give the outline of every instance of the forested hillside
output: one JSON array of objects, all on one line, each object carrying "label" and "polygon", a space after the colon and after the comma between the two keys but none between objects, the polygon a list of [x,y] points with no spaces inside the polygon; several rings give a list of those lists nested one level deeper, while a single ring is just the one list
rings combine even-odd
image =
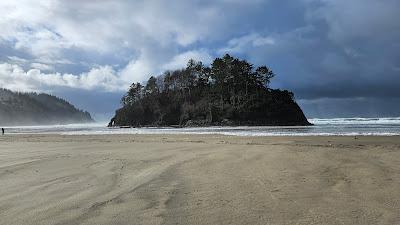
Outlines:
[{"label": "forested hillside", "polygon": [[150,77],[146,84],[133,83],[125,96],[121,99],[122,107],[118,110],[108,126],[198,126],[221,125],[310,125],[299,106],[296,104],[293,93],[285,90],[276,90],[268,88],[271,80],[275,74],[266,66],[256,67],[244,60],[234,58],[226,54],[223,58],[216,58],[209,67],[193,60],[189,61],[186,68],[180,70],[168,71],[157,77]]},{"label": "forested hillside", "polygon": [[93,120],[88,112],[77,109],[72,105],[66,101],[57,97],[48,94],[26,93],[15,92],[5,89],[0,89],[0,126],[9,125],[32,125],[80,123],[93,122]]}]

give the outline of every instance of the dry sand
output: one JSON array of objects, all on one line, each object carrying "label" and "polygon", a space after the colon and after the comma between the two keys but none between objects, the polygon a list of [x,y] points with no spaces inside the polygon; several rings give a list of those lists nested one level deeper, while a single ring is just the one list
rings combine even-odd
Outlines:
[{"label": "dry sand", "polygon": [[0,139],[0,224],[97,224],[290,224],[400,224],[400,137],[311,137],[251,137],[159,135],[66,136],[56,135],[4,135]]}]

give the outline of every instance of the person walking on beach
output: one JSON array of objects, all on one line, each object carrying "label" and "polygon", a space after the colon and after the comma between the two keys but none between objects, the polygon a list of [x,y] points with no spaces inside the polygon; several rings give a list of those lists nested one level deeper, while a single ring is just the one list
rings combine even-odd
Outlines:
[{"label": "person walking on beach", "polygon": [[5,131],[3,127],[2,130],[2,135],[4,135]]}]

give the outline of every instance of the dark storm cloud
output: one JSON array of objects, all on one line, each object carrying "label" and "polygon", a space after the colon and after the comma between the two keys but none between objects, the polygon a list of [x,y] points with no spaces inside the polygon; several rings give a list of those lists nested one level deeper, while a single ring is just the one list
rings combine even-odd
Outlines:
[{"label": "dark storm cloud", "polygon": [[[396,13],[400,6],[400,2],[391,0],[377,1],[370,0],[364,1],[359,0],[349,1],[331,1],[270,1],[260,23],[265,29],[259,29],[251,35],[236,36],[221,52],[227,51],[237,55],[245,57],[258,64],[267,64],[278,74],[273,83],[273,87],[288,89],[293,91],[308,116],[335,115],[385,115],[389,114],[394,115],[400,115],[399,109],[394,102],[400,102],[400,42],[400,22],[400,14]],[[269,40],[263,44],[256,44],[262,39]],[[279,13],[268,11],[279,8]],[[321,110],[333,107],[338,110]]]},{"label": "dark storm cloud", "polygon": [[[298,97],[309,99],[330,97],[335,98],[364,97],[382,97],[395,96],[400,97],[400,75],[400,46],[398,41],[400,37],[400,16],[395,9],[400,9],[400,1],[346,1],[304,1],[301,6],[297,7],[298,11],[289,13],[301,16],[285,18],[285,23],[296,24],[296,28],[278,32],[266,32],[259,35],[271,37],[275,42],[261,46],[256,46],[250,42],[244,44],[237,49],[231,45],[232,51],[240,55],[241,54],[259,63],[265,63],[271,66],[278,75],[276,79],[276,86],[294,90]],[[266,27],[273,27],[275,20],[279,21],[281,17],[276,17],[274,21],[270,18],[264,20]],[[275,1],[270,5],[282,3]]]},{"label": "dark storm cloud", "polygon": [[323,118],[346,117],[386,117],[399,116],[400,108],[399,104],[400,100],[399,98],[379,98],[372,97],[368,98],[323,98],[308,100],[309,99],[298,100],[298,102],[302,107],[305,114],[315,118]]}]

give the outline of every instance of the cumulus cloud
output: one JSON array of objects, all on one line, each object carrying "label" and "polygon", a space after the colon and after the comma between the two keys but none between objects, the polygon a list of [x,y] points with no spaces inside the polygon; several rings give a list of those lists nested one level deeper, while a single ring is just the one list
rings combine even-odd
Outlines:
[{"label": "cumulus cloud", "polygon": [[44,64],[35,62],[34,62],[30,64],[30,67],[34,69],[37,69],[43,71],[48,71],[53,70],[53,67],[49,65]]},{"label": "cumulus cloud", "polygon": [[[0,12],[2,16],[0,23],[2,30],[0,38],[13,41],[15,48],[24,49],[37,57],[60,57],[63,50],[74,47],[101,53],[106,53],[120,51],[125,48],[139,49],[147,45],[156,43],[164,47],[169,45],[182,46],[188,46],[198,41],[228,35],[219,27],[232,27],[228,17],[233,13],[231,6],[240,5],[244,10],[247,4],[243,4],[239,2],[223,1],[218,1],[214,4],[191,1],[176,0],[170,1],[104,1],[100,3],[96,1],[33,1],[24,0],[20,1],[0,1]],[[253,6],[260,1],[254,1],[249,5]]]},{"label": "cumulus cloud", "polygon": [[121,71],[121,78],[127,82],[131,81],[136,82],[141,82],[145,80],[148,77],[152,75],[156,75],[155,73],[156,68],[155,65],[153,65],[152,61],[148,59],[145,55],[141,55],[138,59],[130,61],[128,65]]},{"label": "cumulus cloud", "polygon": [[45,71],[51,71],[54,67],[44,64],[35,62],[30,64],[29,69],[25,70],[23,67],[27,61],[14,56],[12,59],[21,64],[0,63],[0,87],[18,91],[52,91],[58,87],[111,92],[124,92],[132,82],[143,82],[152,75],[156,76],[160,74],[165,70],[172,70],[186,67],[188,60],[193,59],[201,61],[205,63],[210,63],[212,58],[204,49],[198,51],[189,51],[175,56],[168,62],[159,66],[148,62],[152,62],[143,54],[138,58],[130,62],[127,66],[120,70],[116,71],[110,66],[99,66],[91,69],[90,71],[78,74],[64,73],[53,73]]},{"label": "cumulus cloud", "polygon": [[123,91],[127,86],[127,84],[121,80],[115,71],[110,66],[105,66],[93,69],[86,73],[78,74],[80,75],[53,73],[44,73],[39,69],[33,69],[25,70],[18,65],[5,63],[1,63],[0,66],[0,85],[1,87],[17,91],[48,91],[56,87],[63,87],[76,88],[88,90],[93,90],[98,88],[103,90],[112,92],[115,91]]},{"label": "cumulus cloud", "polygon": [[180,54],[173,57],[172,60],[165,64],[162,68],[164,70],[173,70],[183,68],[185,67],[190,59],[195,59],[195,60],[203,62],[205,64],[210,64],[212,60],[212,56],[205,50],[195,50],[191,51],[188,51]]},{"label": "cumulus cloud", "polygon": [[260,34],[256,33],[251,33],[253,34],[246,35],[238,38],[234,38],[228,41],[227,47],[220,49],[219,52],[223,54],[225,52],[237,53],[241,53],[247,50],[248,47],[259,47],[267,45],[273,45],[275,44],[275,40],[273,37],[269,36],[261,36]]},{"label": "cumulus cloud", "polygon": [[189,57],[201,60],[209,61],[211,49],[195,50],[194,46],[204,41],[222,40],[231,34],[223,29],[230,31],[236,27],[232,19],[240,20],[236,9],[240,7],[244,13],[251,12],[256,6],[264,3],[260,1],[249,1],[248,5],[240,1],[228,1],[222,0],[213,2],[173,0],[173,1],[104,1],[99,2],[95,1],[23,1],[0,1],[0,26],[3,30],[0,34],[0,41],[12,47],[15,52],[8,52],[8,57],[18,57],[26,62],[11,60],[3,60],[3,63],[18,64],[27,71],[31,69],[39,69],[43,71],[52,71],[64,74],[73,73],[78,75],[87,73],[97,66],[112,66],[117,72],[120,79],[127,82],[140,81],[146,80],[149,76],[161,73],[163,69],[172,69],[185,64]]}]

